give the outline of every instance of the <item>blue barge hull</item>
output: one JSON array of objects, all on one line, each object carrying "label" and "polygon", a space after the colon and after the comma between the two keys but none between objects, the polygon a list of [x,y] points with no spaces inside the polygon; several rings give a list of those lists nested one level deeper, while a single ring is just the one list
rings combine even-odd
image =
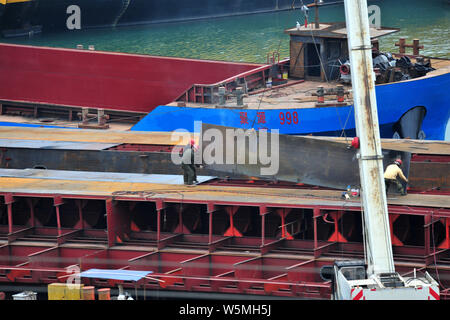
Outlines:
[{"label": "blue barge hull", "polygon": [[[311,108],[295,108],[275,109],[265,108],[260,110],[254,109],[206,108],[167,106],[161,106],[157,107],[131,129],[137,131],[160,131],[164,132],[183,129],[193,132],[196,128],[194,126],[196,121],[218,125],[247,129],[254,128],[278,129],[281,134],[341,136],[344,130],[346,135],[351,136],[355,134],[355,128],[353,106],[337,107],[324,107],[316,108],[312,104]],[[376,86],[377,104],[381,138],[392,138],[396,131],[396,125],[407,112],[417,107],[423,107],[425,113],[421,128],[427,140],[450,140],[450,105],[448,88],[450,88],[450,73],[432,76]],[[287,113],[291,114],[291,122],[284,117]],[[260,121],[262,111],[264,115],[264,122]]]}]

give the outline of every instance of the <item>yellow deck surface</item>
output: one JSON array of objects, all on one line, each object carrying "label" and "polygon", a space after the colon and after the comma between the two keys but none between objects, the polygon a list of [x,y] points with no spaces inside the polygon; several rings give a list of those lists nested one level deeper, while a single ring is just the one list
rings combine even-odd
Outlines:
[{"label": "yellow deck surface", "polygon": [[[0,139],[54,141],[79,142],[113,143],[122,144],[137,144],[160,145],[175,145],[183,140],[178,136],[174,136],[169,132],[137,132],[108,130],[106,131],[78,129],[31,128],[5,127],[0,127]],[[396,150],[414,153],[429,154],[450,155],[450,142],[443,141],[417,140],[382,139],[382,147],[388,149]],[[312,139],[325,139],[349,144],[351,139],[328,137],[308,137]],[[193,134],[197,140],[197,134]]]},{"label": "yellow deck surface", "polygon": [[[281,206],[286,205],[294,206],[313,205],[319,205],[342,206],[343,211],[347,207],[360,207],[360,199],[356,198],[346,201],[341,199],[341,191],[329,190],[295,189],[256,187],[212,186],[204,185],[191,186],[148,183],[113,182],[107,181],[58,180],[29,178],[0,177],[0,192],[4,193],[47,194],[81,196],[85,197],[94,196],[104,196],[109,197],[114,196],[131,199],[136,198],[156,199],[197,202],[210,201],[217,204],[224,203],[239,203],[253,205]],[[448,196],[410,194],[406,196],[388,196],[388,203],[393,204],[426,207],[445,208],[450,208]]]},{"label": "yellow deck surface", "polygon": [[0,127],[0,139],[34,140],[47,141],[86,142],[111,143],[124,144],[140,144],[163,145],[176,145],[180,140],[176,135],[174,140],[171,139],[173,133],[167,132],[145,132],[109,130],[77,129],[33,128],[4,127]]}]

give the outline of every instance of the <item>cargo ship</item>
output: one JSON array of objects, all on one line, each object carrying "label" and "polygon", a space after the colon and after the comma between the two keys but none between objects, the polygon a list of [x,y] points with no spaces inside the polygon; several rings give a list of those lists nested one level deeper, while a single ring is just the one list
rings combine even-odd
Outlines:
[{"label": "cargo ship", "polygon": [[[0,4],[0,12],[4,10],[4,15],[0,19],[3,36],[10,37],[14,36],[27,35],[31,32],[52,31],[76,30],[89,28],[108,27],[155,23],[176,22],[209,18],[215,18],[296,9],[300,8],[303,4],[308,5],[313,4],[312,0],[299,1],[285,0],[243,0],[223,1],[219,0],[209,1],[144,0],[57,0],[2,0]],[[320,4],[342,4],[342,1],[322,0]]]},{"label": "cargo ship", "polygon": [[[280,297],[296,299],[331,299],[333,284],[319,272],[340,258],[365,258],[361,201],[358,197],[343,199],[341,190],[299,183],[242,178],[218,177],[205,170],[199,172],[199,184],[194,188],[183,185],[179,169],[169,160],[174,146],[170,132],[106,131],[99,122],[97,130],[11,127],[0,127],[0,282],[19,288],[25,284],[39,286],[53,295],[55,288],[59,288],[59,299],[78,299],[85,288],[95,300],[95,289],[113,288],[118,284],[138,297],[166,297],[170,294],[193,298],[192,292],[208,299],[214,294],[253,297]],[[323,131],[331,120],[321,117],[321,110],[331,110],[345,122],[353,117],[348,84],[333,90],[341,82],[319,81],[337,70],[324,68],[305,70],[315,51],[297,29],[289,31],[300,44],[293,48],[290,61],[278,61],[276,55],[269,55],[267,64],[232,63],[101,52],[82,49],[60,49],[0,44],[1,112],[39,117],[64,117],[72,121],[84,110],[114,117],[144,117],[147,113],[160,119],[151,129],[171,125],[189,129],[193,120],[223,124],[243,125],[243,120],[261,127],[281,128],[280,123],[268,122],[270,116],[295,128],[285,133],[296,134],[307,120],[304,110],[311,112]],[[449,142],[390,139],[382,142],[382,149],[412,154],[409,173],[410,189],[405,197],[391,195],[388,199],[388,218],[396,270],[403,276],[430,273],[441,285],[440,297],[428,291],[429,299],[450,299],[449,280],[450,219],[448,174]],[[434,70],[408,80],[403,80],[404,72],[389,74],[376,69],[384,95],[394,94],[398,100],[381,100],[379,114],[392,113],[400,125],[398,136],[415,134],[429,139],[442,133],[448,119],[448,109],[442,87],[448,87],[448,59],[430,59]],[[327,149],[311,153],[297,145],[285,149],[295,160],[307,153],[317,159],[309,165],[332,167],[335,174],[346,172],[357,162],[356,151],[343,139],[326,143]],[[147,276],[123,279],[83,278],[77,287],[66,287],[74,275],[99,269],[130,271],[141,271]],[[347,158],[340,158],[326,152],[332,144]],[[346,32],[323,25],[318,28],[327,34]],[[345,80],[349,67],[344,60],[338,76]],[[414,55],[411,71],[424,64],[419,56]],[[222,118],[216,113],[205,118],[209,110],[225,110]],[[175,112],[157,109],[158,105],[177,108]],[[261,105],[270,106],[276,114],[256,114],[270,109]],[[286,136],[286,139],[315,139],[319,138]],[[414,96],[424,86],[430,92]],[[431,116],[434,129],[423,120]],[[306,105],[286,108],[292,102]],[[394,109],[393,101],[406,107]],[[147,118],[133,128],[148,124]],[[345,38],[334,37],[334,45]],[[403,127],[402,119],[413,126]],[[255,114],[246,113],[254,106]],[[204,112],[195,114],[194,107]],[[185,118],[181,124],[178,114]]]},{"label": "cargo ship", "polygon": [[[323,24],[316,30],[312,22],[309,26],[285,30],[291,37],[291,59],[280,59],[276,52],[267,55],[267,64],[241,63],[104,52],[82,49],[63,49],[0,44],[0,78],[3,84],[0,88],[1,114],[20,114],[40,118],[64,118],[70,121],[78,120],[83,108],[90,109],[89,113],[97,113],[100,108],[113,124],[123,118],[129,120],[131,131],[172,131],[178,129],[194,131],[195,121],[245,129],[255,128],[277,129],[282,134],[354,136],[351,87],[347,81],[351,67],[347,60],[345,28],[338,24]],[[420,44],[408,45],[403,38],[399,42],[401,52],[392,55],[374,51],[377,63],[374,67],[377,77],[376,89],[382,138],[412,138],[438,140],[449,140],[449,111],[446,90],[450,83],[449,60],[423,57],[419,54]],[[398,29],[372,29],[375,50],[379,37],[399,30]],[[406,46],[415,46],[413,54],[405,54]],[[322,48],[317,52],[315,42]],[[319,61],[327,61],[322,67]],[[338,88],[343,91],[338,96]]]}]

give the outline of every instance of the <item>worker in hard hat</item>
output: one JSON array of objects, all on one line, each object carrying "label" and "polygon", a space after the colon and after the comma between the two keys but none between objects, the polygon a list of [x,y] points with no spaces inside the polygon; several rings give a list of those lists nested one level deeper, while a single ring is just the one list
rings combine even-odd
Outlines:
[{"label": "worker in hard hat", "polygon": [[404,175],[401,168],[402,164],[402,160],[398,159],[388,166],[387,167],[384,173],[385,184],[386,190],[386,194],[387,194],[389,187],[392,185],[396,186],[397,191],[401,193],[401,195],[406,195],[406,189],[402,184],[400,180],[400,179],[406,182],[408,182],[408,180]]},{"label": "worker in hard hat", "polygon": [[195,143],[195,139],[191,139],[189,143],[185,146],[183,150],[182,161],[181,161],[184,174],[184,184],[188,185],[192,185],[197,183],[196,167],[199,167],[199,165],[194,164],[195,153],[198,149],[198,147]]}]

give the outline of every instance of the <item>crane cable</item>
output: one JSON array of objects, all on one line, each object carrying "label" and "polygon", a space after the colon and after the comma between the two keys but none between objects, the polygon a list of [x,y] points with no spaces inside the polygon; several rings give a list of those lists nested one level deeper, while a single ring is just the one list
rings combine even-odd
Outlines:
[{"label": "crane cable", "polygon": [[[259,100],[258,107],[255,113],[255,115],[253,119],[251,128],[249,129],[254,129],[255,122],[258,115],[258,113],[260,109],[261,103],[263,99],[266,92],[270,90],[270,88],[265,88],[267,89],[263,90],[262,94]],[[281,40],[280,38],[277,50],[275,52],[279,54],[279,52],[281,44]],[[270,74],[270,68],[269,70],[269,76]]]},{"label": "crane cable", "polygon": [[[323,72],[323,74],[328,85],[330,83],[328,78],[326,72],[322,57],[318,49],[314,34],[312,29],[310,29],[311,35],[316,53],[319,59],[320,63],[321,69]],[[345,133],[345,127],[348,121],[345,122],[345,126],[342,123],[342,121],[337,108],[335,105],[335,110],[338,118],[339,124],[341,128],[341,137],[344,136],[345,140],[348,144],[348,138],[346,134]],[[354,107],[353,104],[352,105],[349,109],[347,120],[348,120],[349,117]],[[302,6],[306,7],[303,1],[304,0],[301,0]]]}]

